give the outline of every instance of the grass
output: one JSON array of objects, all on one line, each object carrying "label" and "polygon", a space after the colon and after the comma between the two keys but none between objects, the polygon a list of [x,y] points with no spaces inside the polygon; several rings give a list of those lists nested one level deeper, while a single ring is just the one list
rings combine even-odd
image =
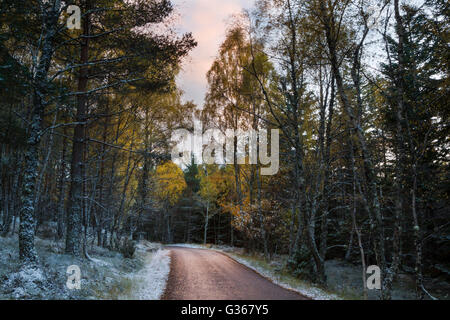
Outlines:
[{"label": "grass", "polygon": [[131,278],[126,277],[122,277],[114,281],[113,285],[107,286],[107,288],[101,287],[97,287],[95,291],[96,295],[94,296],[98,299],[105,300],[118,300],[131,295],[134,288],[134,283]]}]

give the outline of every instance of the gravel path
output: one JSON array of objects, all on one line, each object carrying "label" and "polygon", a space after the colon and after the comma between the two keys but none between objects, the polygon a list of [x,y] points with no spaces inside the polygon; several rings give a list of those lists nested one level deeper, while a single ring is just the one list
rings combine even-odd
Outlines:
[{"label": "gravel path", "polygon": [[307,298],[295,292],[282,288],[248,268],[242,265],[224,254],[211,250],[174,247],[167,247],[171,252],[171,269],[168,280],[165,293],[162,298],[168,300],[306,300]]}]

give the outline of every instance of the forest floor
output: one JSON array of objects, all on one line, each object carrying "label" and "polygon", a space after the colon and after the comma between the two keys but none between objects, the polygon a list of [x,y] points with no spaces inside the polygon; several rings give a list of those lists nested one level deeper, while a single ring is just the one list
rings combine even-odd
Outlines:
[{"label": "forest floor", "polygon": [[[164,290],[170,268],[170,258],[167,251],[162,248],[160,244],[145,242],[138,243],[133,259],[124,258],[121,253],[95,246],[89,246],[89,254],[91,259],[80,259],[64,254],[64,243],[55,241],[36,238],[36,248],[39,258],[39,269],[20,269],[17,246],[18,242],[17,235],[5,238],[0,237],[0,300],[15,299],[33,299],[42,300],[51,299],[61,300],[71,299],[92,300],[99,299],[113,300],[117,299],[150,300],[159,300]],[[69,290],[66,285],[68,279],[67,268],[72,265],[78,265],[81,271],[81,290]]]},{"label": "forest floor", "polygon": [[[293,276],[286,268],[288,257],[285,255],[275,255],[267,262],[261,254],[249,254],[240,248],[225,246],[189,244],[180,244],[176,246],[216,250],[226,254],[240,263],[252,269],[282,287],[296,291],[305,296],[317,300],[363,299],[361,267],[343,260],[334,259],[326,261],[327,289],[323,288],[309,282]],[[410,274],[400,273],[395,282],[393,287],[392,298],[396,300],[411,300],[415,299],[414,279]],[[450,299],[450,284],[443,279],[437,279],[425,278],[425,285],[430,293],[434,296],[440,299]],[[372,300],[379,299],[379,292],[376,290],[369,290],[368,294],[368,298]]]}]

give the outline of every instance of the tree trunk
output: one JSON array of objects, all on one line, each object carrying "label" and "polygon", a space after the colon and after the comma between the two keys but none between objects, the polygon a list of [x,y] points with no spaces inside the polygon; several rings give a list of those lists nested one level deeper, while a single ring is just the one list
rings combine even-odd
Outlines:
[{"label": "tree trunk", "polygon": [[23,183],[21,198],[20,223],[19,230],[19,256],[22,264],[33,264],[37,262],[37,256],[34,244],[35,211],[34,200],[39,161],[38,160],[38,149],[41,139],[42,121],[45,111],[44,99],[47,86],[47,78],[48,72],[53,55],[53,42],[57,31],[60,7],[61,3],[57,0],[52,7],[49,6],[44,9],[43,26],[43,32],[42,49],[34,79],[33,108],[32,116],[28,133],[27,147],[25,153]]},{"label": "tree trunk", "polygon": [[[86,94],[79,94],[77,100],[77,108],[76,121],[79,123],[74,127],[73,144],[71,166],[71,181],[69,195],[67,222],[66,244],[65,253],[76,256],[81,256],[82,252],[81,244],[83,207],[83,166],[85,143],[85,126],[87,107],[87,100],[88,98]],[[86,14],[83,25],[83,35],[85,36],[81,41],[81,56],[80,63],[83,64],[87,63],[89,59],[89,42],[90,26],[89,15]],[[85,66],[80,68],[78,83],[78,92],[86,92],[88,83],[88,68]],[[86,1],[85,9],[90,10],[89,1]]]},{"label": "tree trunk", "polygon": [[356,217],[357,209],[356,187],[357,183],[357,174],[356,169],[355,156],[353,142],[350,136],[350,152],[351,156],[352,176],[352,190],[353,194],[352,195],[353,199],[352,204],[352,208],[351,212],[353,229],[357,236],[359,251],[360,249],[360,253],[362,272],[362,279],[363,291],[364,299],[367,300],[368,296],[368,291],[366,277],[366,268],[365,253],[364,248],[362,242],[362,234],[361,227],[358,226]]},{"label": "tree trunk", "polygon": [[66,190],[66,183],[65,179],[66,171],[66,148],[67,150],[66,143],[66,131],[64,128],[64,134],[63,143],[60,161],[60,165],[59,188],[58,192],[59,196],[58,202],[57,217],[57,232],[56,236],[58,240],[63,238],[64,222],[65,202]]},{"label": "tree trunk", "polygon": [[209,218],[209,200],[207,203],[206,214],[204,228],[204,240],[203,242],[205,246],[207,242],[207,233]]}]

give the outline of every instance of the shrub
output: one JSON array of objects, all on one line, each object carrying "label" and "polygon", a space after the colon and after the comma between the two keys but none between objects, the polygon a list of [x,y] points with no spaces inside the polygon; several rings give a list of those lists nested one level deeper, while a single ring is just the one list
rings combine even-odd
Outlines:
[{"label": "shrub", "polygon": [[314,281],[315,279],[314,265],[312,262],[312,256],[310,251],[305,245],[301,245],[288,260],[287,265],[288,270],[296,277],[307,280]]},{"label": "shrub", "polygon": [[129,258],[129,259],[133,258],[134,254],[136,250],[136,242],[131,240],[126,239],[123,243],[120,248],[120,251],[124,257],[125,258]]}]

